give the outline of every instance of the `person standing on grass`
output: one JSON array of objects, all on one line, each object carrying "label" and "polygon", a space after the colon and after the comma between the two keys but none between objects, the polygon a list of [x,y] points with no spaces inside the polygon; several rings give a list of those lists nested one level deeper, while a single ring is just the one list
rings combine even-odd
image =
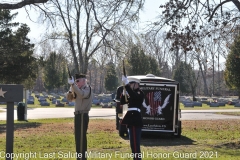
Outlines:
[{"label": "person standing on grass", "polygon": [[86,160],[87,144],[87,135],[86,137],[88,127],[89,119],[89,112],[91,108],[92,104],[92,97],[91,88],[87,83],[86,75],[82,74],[75,74],[75,83],[73,77],[72,78],[68,78],[68,83],[71,85],[70,90],[72,90],[67,93],[68,100],[75,100],[74,124],[75,138],[76,151],[78,156],[77,155],[77,160]]},{"label": "person standing on grass", "polygon": [[[122,76],[122,80],[125,85],[126,94],[123,90],[124,96],[121,97],[121,104],[128,104],[128,110],[123,119],[121,123],[123,125],[127,125],[127,127],[129,131],[129,137],[131,149],[133,154],[134,160],[141,160],[142,156],[140,148],[141,132],[143,124],[141,112],[141,107],[144,100],[144,94],[142,90],[140,90],[139,86],[140,80],[138,79],[132,78],[128,78],[124,76]],[[127,98],[127,103],[124,95],[128,95]]]},{"label": "person standing on grass", "polygon": [[116,98],[115,96],[114,100],[116,103],[116,128],[118,131],[119,127],[119,119],[118,114],[122,114],[122,105],[120,104],[120,100],[122,96],[123,88],[123,86],[119,86],[117,89]]}]

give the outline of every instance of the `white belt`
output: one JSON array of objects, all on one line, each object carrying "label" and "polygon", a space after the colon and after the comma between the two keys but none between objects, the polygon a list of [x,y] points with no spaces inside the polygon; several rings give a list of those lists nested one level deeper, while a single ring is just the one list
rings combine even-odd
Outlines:
[{"label": "white belt", "polygon": [[142,111],[138,108],[128,108],[128,111],[137,111],[141,112]]}]

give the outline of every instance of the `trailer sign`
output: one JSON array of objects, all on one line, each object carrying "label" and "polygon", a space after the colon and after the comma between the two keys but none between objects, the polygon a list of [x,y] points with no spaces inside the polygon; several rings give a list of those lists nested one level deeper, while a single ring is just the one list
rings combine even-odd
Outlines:
[{"label": "trailer sign", "polygon": [[[140,80],[140,88],[144,93],[145,97],[141,109],[141,113],[143,121],[143,125],[142,130],[143,132],[152,133],[150,132],[159,133],[168,133],[172,134],[177,137],[181,137],[181,123],[180,119],[181,115],[181,111],[179,107],[179,82],[175,81],[176,80],[169,79],[162,77],[158,77],[151,74],[146,75],[142,75],[128,76],[131,78],[136,78]],[[128,104],[124,104],[122,110],[122,112],[118,112],[116,120],[118,125],[116,126],[119,131],[119,135],[122,136],[127,132],[126,126],[122,125],[117,122],[120,122],[128,110]]]},{"label": "trailer sign", "polygon": [[174,118],[175,120],[176,102],[176,94],[175,96],[176,90],[176,85],[171,85],[151,84],[145,84],[144,86],[140,87],[143,92],[144,92],[145,96],[145,100],[141,108],[143,120],[143,126],[142,130],[146,130],[146,131],[150,130],[159,131],[168,131],[166,130],[174,131],[175,127],[174,128],[175,124],[173,120]]}]

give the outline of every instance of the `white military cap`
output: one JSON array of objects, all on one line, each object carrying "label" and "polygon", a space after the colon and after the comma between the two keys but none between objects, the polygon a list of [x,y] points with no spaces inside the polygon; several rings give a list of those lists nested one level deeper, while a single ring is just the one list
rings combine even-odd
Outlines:
[{"label": "white military cap", "polygon": [[133,77],[128,77],[129,84],[130,83],[140,83],[141,80]]}]

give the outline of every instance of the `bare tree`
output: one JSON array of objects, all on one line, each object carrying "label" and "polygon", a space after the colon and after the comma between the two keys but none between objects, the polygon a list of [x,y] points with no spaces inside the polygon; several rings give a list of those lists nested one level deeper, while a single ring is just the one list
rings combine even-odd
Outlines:
[{"label": "bare tree", "polygon": [[5,2],[6,3],[0,3],[0,9],[17,9],[30,5],[34,5],[43,4],[51,0],[21,0],[23,1],[18,0],[21,2],[14,2],[16,3],[9,1],[9,3]]},{"label": "bare tree", "polygon": [[[227,44],[231,44],[231,39],[232,31],[239,22],[238,20],[240,17],[240,2],[237,0],[227,0],[223,1],[209,0],[204,1],[200,0],[189,1],[190,0],[170,0],[164,5],[159,6],[162,10],[162,15],[159,15],[157,20],[150,25],[148,32],[151,32],[155,40],[164,28],[166,33],[167,31],[166,38],[170,40],[170,50],[172,55],[175,59],[175,67],[181,59],[183,54],[185,57],[185,61],[192,62],[199,65],[199,68],[203,79],[204,89],[205,94],[208,94],[208,90],[207,73],[209,73],[209,68],[212,68],[212,77],[214,82],[214,76],[216,68],[216,59],[219,62],[220,57],[226,57],[227,51]],[[232,3],[235,7],[229,7],[226,2]],[[210,64],[213,67],[209,67]]]},{"label": "bare tree", "polygon": [[[159,68],[161,71],[161,75],[159,76],[163,76],[167,78],[172,78],[172,75],[167,68],[168,68],[168,64],[172,64],[173,63],[172,60],[171,56],[172,56],[171,52],[169,52],[169,45],[171,42],[164,37],[166,37],[166,33],[161,33],[155,36],[150,31],[149,33],[143,34],[140,35],[141,38],[141,42],[145,53],[153,57],[157,60]],[[156,38],[153,38],[154,37]]]},{"label": "bare tree", "polygon": [[88,64],[90,59],[102,46],[111,44],[110,43],[107,37],[111,34],[115,34],[116,29],[122,26],[129,25],[133,22],[137,20],[138,13],[143,5],[143,0],[134,1],[108,0],[107,1],[103,0],[96,1],[86,0],[82,0],[78,1],[74,0],[52,0],[50,4],[43,6],[39,7],[41,14],[45,16],[51,23],[54,28],[48,38],[59,40],[63,40],[67,41],[70,47],[73,58],[76,71],[82,73],[87,73]]},{"label": "bare tree", "polygon": [[38,13],[42,18],[42,22],[49,25],[46,30],[46,33],[48,30],[48,39],[63,40],[68,42],[74,61],[74,65],[77,72],[85,73],[87,72],[88,64],[90,59],[96,52],[100,48],[105,45],[109,47],[112,43],[108,38],[108,36],[118,34],[117,29],[124,28],[124,26],[130,27],[132,23],[138,21],[138,14],[144,3],[144,0],[129,1],[115,0],[101,0],[97,1],[89,0],[24,0],[20,2],[0,3],[0,9],[16,9],[24,7],[27,12],[29,11],[29,7],[34,8],[36,13]]}]

